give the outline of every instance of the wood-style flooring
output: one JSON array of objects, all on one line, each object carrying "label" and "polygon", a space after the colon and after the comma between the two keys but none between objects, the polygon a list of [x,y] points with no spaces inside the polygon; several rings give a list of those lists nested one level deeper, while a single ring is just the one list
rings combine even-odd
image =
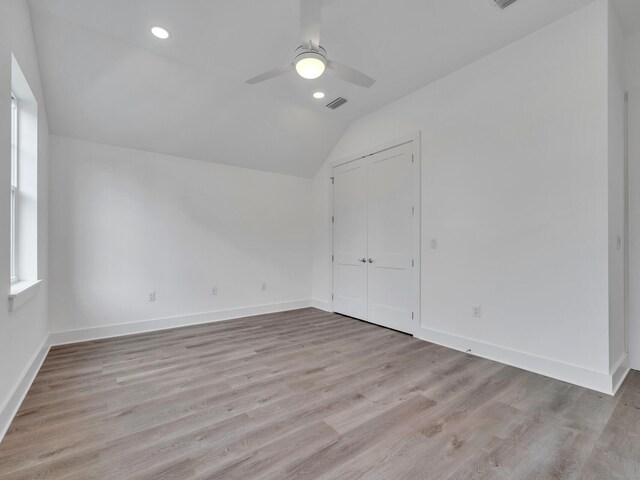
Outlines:
[{"label": "wood-style flooring", "polygon": [[0,480],[183,479],[435,479],[570,479],[593,480],[640,479],[640,373],[632,372],[615,398],[422,341],[366,323],[312,309],[302,310],[52,348],[0,448]]}]

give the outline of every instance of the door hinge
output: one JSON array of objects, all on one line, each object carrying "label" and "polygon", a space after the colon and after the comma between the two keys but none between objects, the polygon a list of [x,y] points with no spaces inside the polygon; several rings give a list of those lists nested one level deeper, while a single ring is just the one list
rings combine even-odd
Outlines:
[{"label": "door hinge", "polygon": [[416,260],[412,259],[412,267],[415,267],[415,261]]},{"label": "door hinge", "polygon": [[335,223],[335,217],[334,216],[330,217],[332,218],[332,223]]},{"label": "door hinge", "polygon": [[333,185],[335,181],[335,177],[330,177],[331,182]]},{"label": "door hinge", "polygon": [[415,215],[415,207],[413,206],[411,207],[412,211],[412,215]]},{"label": "door hinge", "polygon": [[414,154],[412,154],[412,162],[413,164],[415,159],[414,158]]},{"label": "door hinge", "polygon": [[414,312],[411,312],[411,316],[413,320],[414,318]]},{"label": "door hinge", "polygon": [[332,300],[334,300],[334,294],[332,294]]},{"label": "door hinge", "polygon": [[334,255],[332,255],[331,258],[332,258],[332,262],[334,262]]}]

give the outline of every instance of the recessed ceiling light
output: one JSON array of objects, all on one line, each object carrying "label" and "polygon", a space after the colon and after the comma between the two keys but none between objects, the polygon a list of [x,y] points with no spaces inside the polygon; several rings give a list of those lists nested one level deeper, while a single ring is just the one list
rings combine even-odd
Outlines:
[{"label": "recessed ceiling light", "polygon": [[313,93],[313,97],[316,99],[321,99],[325,97],[325,93],[320,91]]},{"label": "recessed ceiling light", "polygon": [[155,26],[151,28],[151,33],[156,37],[160,39],[167,39],[170,37],[170,33],[165,28],[157,26]]}]

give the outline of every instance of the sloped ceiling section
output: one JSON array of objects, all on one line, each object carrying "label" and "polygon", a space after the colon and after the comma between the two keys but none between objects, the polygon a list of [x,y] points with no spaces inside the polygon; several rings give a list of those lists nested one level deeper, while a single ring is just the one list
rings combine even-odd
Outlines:
[{"label": "sloped ceiling section", "polygon": [[640,32],[640,0],[614,0],[614,5],[619,17],[620,23],[625,34],[626,35],[631,35]]},{"label": "sloped ceiling section", "polygon": [[[313,176],[351,121],[528,34],[590,2],[586,0],[520,0],[502,12],[492,0],[324,0],[321,42],[335,60],[355,67],[379,80],[371,89],[355,87],[327,75],[312,81],[299,79],[294,73],[251,87],[245,80],[270,68],[291,62],[293,50],[299,45],[299,0],[30,0],[32,16],[52,133],[101,143],[305,177]],[[159,41],[148,32],[154,24],[166,27],[173,34],[168,41]],[[350,101],[334,112],[323,105],[339,95]],[[324,102],[311,98],[316,89],[327,92]]]}]

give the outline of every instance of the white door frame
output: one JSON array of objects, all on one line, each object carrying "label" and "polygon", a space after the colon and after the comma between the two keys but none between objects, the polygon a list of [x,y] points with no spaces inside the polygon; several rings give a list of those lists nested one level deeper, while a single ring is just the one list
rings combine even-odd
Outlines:
[{"label": "white door frame", "polygon": [[[415,235],[413,241],[413,255],[415,259],[415,264],[413,282],[415,289],[413,310],[414,314],[414,329],[411,333],[415,336],[418,332],[420,327],[421,287],[421,132],[417,131],[411,134],[402,136],[340,159],[330,162],[329,166],[332,176],[334,167],[367,157],[405,144],[412,143],[414,163],[413,190],[413,201],[415,212],[413,218]],[[334,287],[333,283],[334,227],[333,221],[331,221],[331,252],[332,256],[331,267],[331,311],[334,312],[333,298]],[[330,211],[333,218],[334,214],[333,193],[333,187],[330,196]]]}]

